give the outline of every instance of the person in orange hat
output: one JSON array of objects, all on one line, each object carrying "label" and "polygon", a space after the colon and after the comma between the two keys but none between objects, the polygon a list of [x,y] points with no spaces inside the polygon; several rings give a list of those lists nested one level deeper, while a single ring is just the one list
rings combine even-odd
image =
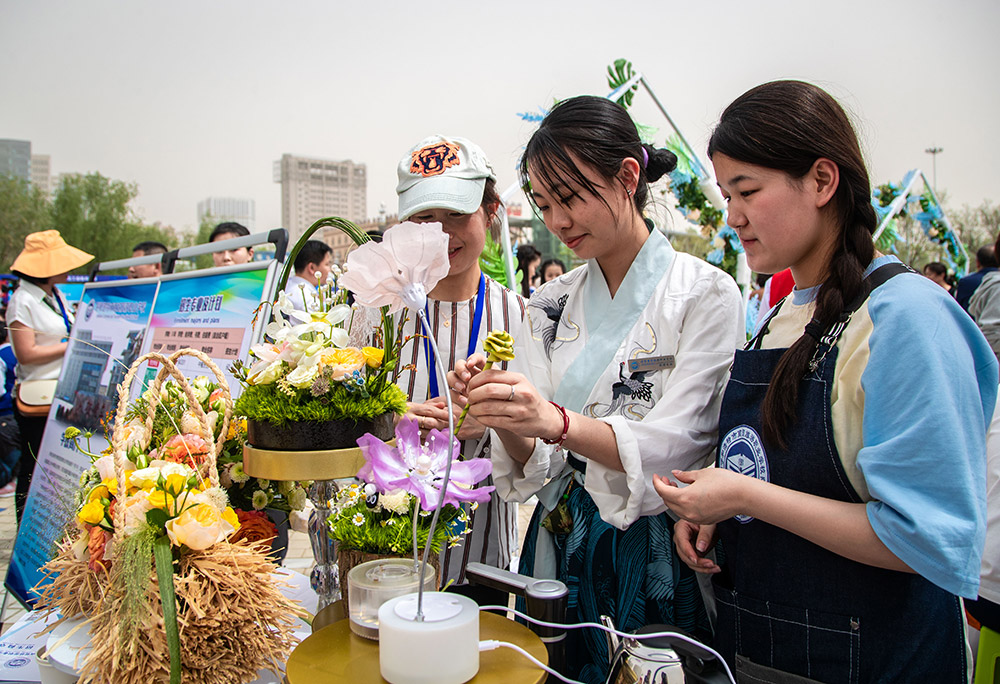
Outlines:
[{"label": "person in orange hat", "polygon": [[[90,262],[94,256],[67,244],[56,229],[26,235],[24,248],[9,269],[20,278],[19,288],[10,296],[6,319],[17,364],[17,397],[27,396],[47,382],[54,384],[58,378],[73,321],[73,313],[54,285],[66,282],[69,272]],[[22,445],[15,499],[16,518],[19,524],[23,510],[47,418],[47,411],[40,409],[32,410],[24,403],[15,401],[15,415],[20,431]]]}]

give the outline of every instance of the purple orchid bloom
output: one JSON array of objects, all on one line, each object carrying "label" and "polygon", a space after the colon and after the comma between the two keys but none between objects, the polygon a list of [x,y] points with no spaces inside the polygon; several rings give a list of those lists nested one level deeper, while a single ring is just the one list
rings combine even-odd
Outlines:
[{"label": "purple orchid bloom", "polygon": [[[366,461],[357,474],[358,479],[374,484],[381,493],[401,488],[417,497],[423,510],[437,509],[449,456],[449,436],[446,430],[430,430],[426,444],[421,442],[417,420],[403,419],[396,426],[397,447],[393,448],[369,433],[356,440]],[[457,460],[460,445],[456,439],[454,450],[451,455],[452,462],[449,482],[443,504],[459,505],[463,502],[487,502],[494,486],[472,488],[475,484],[487,477],[493,468],[489,459]]]}]

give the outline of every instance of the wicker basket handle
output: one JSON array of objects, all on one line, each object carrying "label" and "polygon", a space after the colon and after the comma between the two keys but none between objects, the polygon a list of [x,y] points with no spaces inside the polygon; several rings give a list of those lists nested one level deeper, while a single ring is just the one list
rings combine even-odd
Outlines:
[{"label": "wicker basket handle", "polygon": [[183,348],[170,355],[169,360],[175,363],[182,356],[188,355],[198,358],[214,375],[223,394],[224,409],[222,415],[222,422],[216,446],[216,453],[221,453],[233,415],[233,402],[227,378],[223,372],[213,360],[203,352],[192,348]]},{"label": "wicker basket handle", "polygon": [[[189,349],[182,349],[168,357],[155,352],[144,355],[134,362],[119,387],[119,401],[115,417],[112,441],[116,480],[125,492],[125,465],[127,458],[124,436],[125,417],[129,404],[129,389],[136,374],[147,360],[155,360],[162,365],[150,388],[143,440],[147,447],[151,438],[153,417],[160,400],[160,390],[167,376],[172,376],[187,396],[189,407],[194,411],[209,446],[207,463],[209,484],[214,487],[219,487],[217,464],[217,445],[206,415],[188,380],[175,365],[174,361],[182,355],[195,355],[212,370],[222,381],[225,408],[219,446],[224,440],[232,410],[232,402],[227,383],[221,372],[211,359],[200,351]],[[115,536],[119,538],[124,532],[126,517],[126,507],[122,496],[122,505],[116,505],[114,517]]]}]

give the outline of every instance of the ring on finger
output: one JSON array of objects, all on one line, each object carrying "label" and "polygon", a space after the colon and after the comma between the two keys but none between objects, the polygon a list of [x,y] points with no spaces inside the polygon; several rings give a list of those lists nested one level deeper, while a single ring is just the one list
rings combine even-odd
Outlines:
[{"label": "ring on finger", "polygon": [[512,401],[514,399],[516,391],[516,386],[512,384],[510,387],[510,394],[507,398],[506,400],[508,401]]}]

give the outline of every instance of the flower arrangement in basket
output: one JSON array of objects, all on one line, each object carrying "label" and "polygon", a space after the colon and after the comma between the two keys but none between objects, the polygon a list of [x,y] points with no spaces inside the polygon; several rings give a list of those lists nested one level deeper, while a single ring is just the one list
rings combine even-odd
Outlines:
[{"label": "flower arrangement in basket", "polygon": [[[279,292],[272,306],[272,319],[265,329],[268,342],[251,347],[249,365],[238,362],[231,369],[244,388],[236,403],[236,412],[249,418],[249,442],[255,446],[283,450],[326,448],[307,444],[296,446],[304,424],[373,420],[386,415],[402,415],[406,410],[406,395],[390,379],[400,349],[394,329],[384,312],[378,324],[369,320],[367,314],[348,304],[348,290],[342,287],[338,269],[333,270],[334,281],[320,284],[317,294],[306,301],[307,311],[296,309],[291,299],[281,289],[298,248],[318,228],[328,226],[340,228],[359,244],[371,239],[354,225],[341,219],[323,219],[315,224],[304,234],[287,260],[286,269],[278,284]],[[297,429],[279,432],[279,437],[272,442],[267,426]],[[391,420],[384,424],[391,430]]]},{"label": "flower arrangement in basket", "polygon": [[[247,431],[245,417],[232,417],[224,434],[222,417],[225,409],[223,386],[206,376],[199,376],[189,381],[195,398],[204,412],[217,444],[217,458],[220,486],[224,489],[241,525],[235,540],[246,537],[254,541],[262,539],[276,540],[277,526],[286,522],[283,516],[305,509],[307,482],[276,482],[249,477],[243,469],[243,452]],[[198,419],[183,388],[174,380],[167,378],[161,385],[153,414],[150,439],[150,445],[161,445],[148,454],[144,453],[138,442],[145,433],[145,421],[150,405],[152,389],[145,391],[130,404],[125,415],[124,433],[129,462],[145,467],[149,460],[157,458],[185,463],[188,452],[202,459],[209,446],[201,436]],[[78,445],[78,449],[94,458],[94,465],[82,476],[79,496],[90,499],[96,488],[113,475],[113,460],[110,446],[105,454],[99,456]],[[76,428],[68,428],[65,437],[76,438],[81,434]],[[97,516],[96,506],[90,508],[90,517]]]},{"label": "flower arrangement in basket", "polygon": [[[91,473],[84,477],[84,496],[77,514],[78,529],[60,544],[58,555],[43,568],[55,579],[40,590],[39,606],[62,613],[63,619],[84,617],[90,625],[91,649],[82,662],[81,682],[119,682],[134,683],[191,681],[221,683],[253,681],[264,666],[277,670],[291,651],[293,619],[306,613],[282,595],[265,542],[233,541],[240,524],[220,485],[217,456],[227,431],[233,405],[222,373],[205,354],[185,348],[168,357],[150,353],[136,360],[119,389],[119,401],[112,440],[112,471],[99,458],[94,467],[102,481],[94,486]],[[180,355],[195,355],[220,379],[221,437],[214,440],[209,418],[194,388],[173,363]],[[157,407],[172,390],[163,391],[167,377],[172,375],[196,419],[199,434],[178,432],[166,439],[156,431]],[[138,403],[147,409],[142,423],[129,407],[129,388],[138,369],[149,359],[162,364],[151,388]]]}]

